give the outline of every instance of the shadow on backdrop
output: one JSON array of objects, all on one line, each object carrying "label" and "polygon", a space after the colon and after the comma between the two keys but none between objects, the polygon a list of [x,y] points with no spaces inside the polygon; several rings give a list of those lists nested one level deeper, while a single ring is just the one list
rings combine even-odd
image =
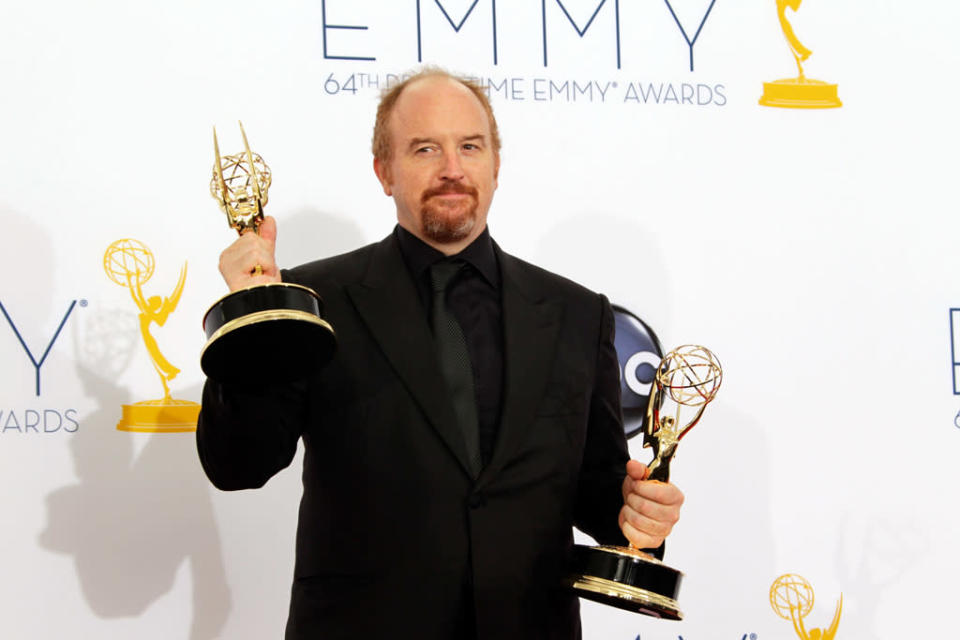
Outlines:
[{"label": "shadow on backdrop", "polygon": [[[278,233],[276,251],[277,263],[284,268],[290,268],[308,262],[353,250],[363,245],[366,241],[360,227],[351,221],[313,208],[304,208],[278,221]],[[384,237],[391,226],[389,221],[384,226]]]},{"label": "shadow on backdrop", "polygon": [[[38,292],[51,292],[55,290],[56,280],[57,256],[50,236],[51,232],[26,215],[0,204],[0,218],[3,222],[4,236],[11,240],[4,248],[4,260],[9,264],[24,268],[29,265],[29,278],[14,277],[21,274],[11,273],[0,289],[0,298],[7,307],[15,322],[22,319],[21,309],[27,307],[34,318],[44,318],[64,313],[68,300],[53,300],[53,295],[38,295]],[[51,336],[24,335],[25,339],[38,358],[42,355],[44,346]],[[0,322],[6,323],[0,315]]]},{"label": "shadow on backdrop", "polygon": [[[88,316],[83,339],[77,339],[77,374],[88,397],[94,398],[97,408],[80,419],[81,428],[72,436],[70,447],[79,483],[61,488],[47,496],[48,525],[38,538],[42,548],[72,556],[84,597],[94,613],[101,618],[137,617],[172,588],[180,566],[189,560],[192,583],[193,612],[189,639],[200,640],[216,639],[222,630],[232,605],[223,563],[222,551],[208,484],[198,462],[193,433],[137,435],[115,430],[122,404],[131,402],[129,391],[115,382],[140,345],[136,316],[128,311],[109,309]],[[180,390],[184,397],[199,398],[200,387]],[[139,454],[135,453],[134,439],[149,437]],[[170,637],[183,637],[177,630],[170,630]]]},{"label": "shadow on backdrop", "polygon": [[930,553],[930,534],[909,518],[896,518],[888,514],[875,514],[860,517],[849,515],[839,523],[837,535],[836,564],[844,593],[845,615],[849,610],[861,620],[856,625],[863,630],[870,629],[870,634],[861,640],[882,638],[882,632],[876,631],[883,628],[881,603],[885,601],[887,590],[900,584],[906,573],[919,565],[922,558]]},{"label": "shadow on backdrop", "polygon": [[[662,339],[670,335],[661,325],[669,324],[674,298],[671,294],[667,260],[656,232],[636,223],[603,213],[586,212],[544,230],[532,259],[533,263],[571,279],[595,291],[605,294],[613,304],[623,306],[651,325]],[[664,348],[669,349],[676,345],[664,344]]]},{"label": "shadow on backdrop", "polygon": [[[708,407],[701,422],[682,443],[677,455],[674,478],[687,497],[676,531],[684,540],[673,548],[684,556],[682,569],[687,573],[681,595],[693,603],[686,612],[688,622],[732,634],[746,631],[745,627],[770,616],[769,585],[776,576],[776,558],[772,514],[770,449],[767,430],[777,425],[759,423],[756,417],[739,410],[745,399],[722,395],[735,390],[731,384],[727,389],[720,389],[717,400]],[[731,584],[739,585],[740,594],[730,598]],[[727,369],[724,374],[726,379],[743,373]]]}]

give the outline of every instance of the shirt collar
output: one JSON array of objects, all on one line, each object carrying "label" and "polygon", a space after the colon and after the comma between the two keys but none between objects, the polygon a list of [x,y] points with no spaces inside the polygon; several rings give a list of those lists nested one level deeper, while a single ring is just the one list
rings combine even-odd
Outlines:
[{"label": "shirt collar", "polygon": [[[500,282],[500,275],[492,240],[486,226],[481,234],[469,245],[459,253],[449,257],[449,259],[460,259],[474,267],[493,288],[499,288]],[[422,277],[427,269],[435,263],[447,258],[443,253],[427,244],[399,225],[395,226],[395,234],[399,244],[401,252],[412,274],[417,278]]]}]

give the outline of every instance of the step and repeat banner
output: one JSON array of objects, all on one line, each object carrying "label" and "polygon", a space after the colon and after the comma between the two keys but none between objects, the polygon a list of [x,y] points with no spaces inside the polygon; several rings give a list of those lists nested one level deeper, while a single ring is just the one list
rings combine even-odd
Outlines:
[{"label": "step and repeat banner", "polygon": [[[956,4],[804,0],[342,0],[5,3],[0,44],[0,220],[4,246],[0,284],[0,632],[10,638],[270,639],[281,635],[289,599],[301,458],[259,490],[223,494],[210,486],[198,465],[193,435],[203,379],[199,364],[202,313],[226,290],[217,271],[218,255],[235,237],[210,194],[214,125],[224,154],[242,150],[238,119],[274,174],[267,212],[279,220],[278,259],[287,267],[377,241],[391,231],[396,214],[373,174],[369,142],[378,92],[425,63],[473,77],[488,89],[504,140],[498,192],[490,213],[490,231],[505,250],[606,293],[620,309],[618,341],[630,435],[657,360],[655,335],[665,349],[689,342],[707,345],[724,363],[724,386],[676,455],[671,479],[687,493],[682,517],[668,543],[667,561],[687,574],[680,594],[683,622],[660,621],[584,602],[584,637],[600,640],[851,640],[942,637],[953,627],[960,527],[960,225],[955,192],[958,170]],[[630,439],[633,457],[649,460],[640,438]],[[249,371],[251,386],[271,372]]]}]

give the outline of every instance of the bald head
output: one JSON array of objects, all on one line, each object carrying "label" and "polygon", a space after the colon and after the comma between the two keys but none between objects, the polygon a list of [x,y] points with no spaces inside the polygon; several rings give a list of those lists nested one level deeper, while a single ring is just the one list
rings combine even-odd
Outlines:
[{"label": "bald head", "polygon": [[412,85],[424,80],[435,79],[448,79],[460,84],[470,91],[476,98],[484,110],[489,121],[491,142],[494,152],[499,154],[501,143],[497,123],[486,92],[483,87],[469,79],[451,74],[444,70],[437,68],[427,68],[407,78],[383,92],[377,110],[372,143],[373,156],[385,162],[390,156],[392,149],[388,126],[389,121],[397,102],[402,94]]}]

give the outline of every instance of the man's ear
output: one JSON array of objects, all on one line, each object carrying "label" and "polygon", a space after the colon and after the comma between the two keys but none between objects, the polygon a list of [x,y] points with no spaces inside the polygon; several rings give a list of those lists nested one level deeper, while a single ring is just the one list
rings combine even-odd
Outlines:
[{"label": "man's ear", "polygon": [[391,189],[392,179],[390,174],[388,165],[384,164],[380,159],[375,157],[373,161],[373,166],[375,173],[383,188],[385,195],[392,196],[392,187]]}]

